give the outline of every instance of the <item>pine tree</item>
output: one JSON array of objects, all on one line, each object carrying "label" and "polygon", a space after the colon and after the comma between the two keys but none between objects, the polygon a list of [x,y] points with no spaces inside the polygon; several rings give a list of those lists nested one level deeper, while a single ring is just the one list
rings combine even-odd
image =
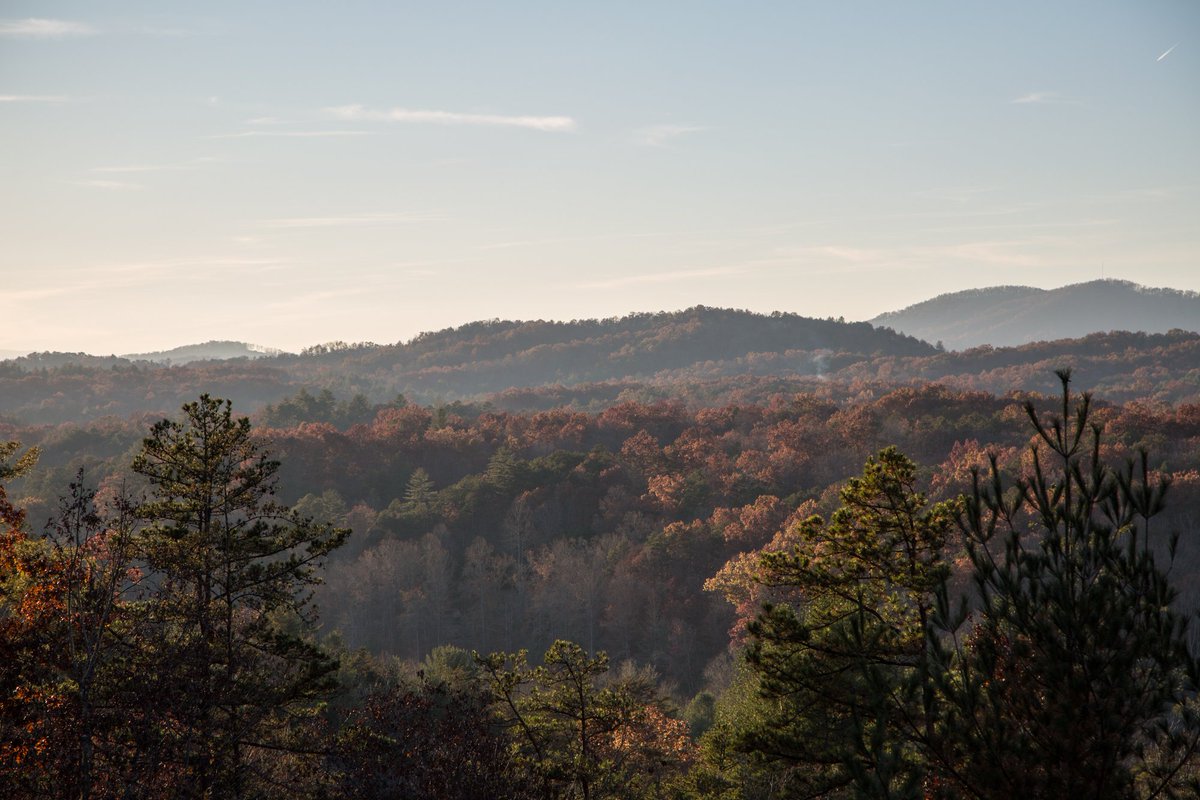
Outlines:
[{"label": "pine tree", "polygon": [[589,654],[574,642],[556,640],[546,652],[542,666],[528,667],[526,650],[513,654],[500,652],[474,657],[489,686],[494,710],[512,738],[516,762],[543,791],[544,797],[593,799],[640,796],[631,788],[646,776],[646,766],[628,752],[655,753],[659,766],[667,765],[673,737],[663,736],[664,726],[655,724],[662,710],[651,680],[644,674],[624,675],[601,684],[609,668],[607,653]]},{"label": "pine tree", "polygon": [[948,797],[1007,798],[1111,798],[1195,796],[1200,787],[1184,784],[1182,768],[1200,747],[1200,723],[1187,699],[1195,696],[1200,668],[1187,646],[1187,618],[1173,608],[1177,593],[1156,561],[1156,551],[1174,555],[1175,540],[1153,543],[1151,520],[1161,511],[1167,484],[1150,476],[1144,452],[1139,465],[1111,466],[1101,458],[1101,428],[1093,422],[1089,395],[1073,403],[1069,390],[1070,372],[1063,371],[1061,416],[1043,416],[1030,403],[1025,407],[1036,435],[1030,476],[1010,483],[1000,477],[994,460],[987,480],[978,475],[960,521],[972,563],[974,598],[953,611],[946,589],[941,590],[932,636],[930,680],[939,697],[936,732],[926,743],[937,785]]},{"label": "pine tree", "polygon": [[523,465],[507,447],[500,447],[490,458],[485,473],[485,477],[489,485],[499,492],[507,494],[513,491],[517,486],[521,476]]},{"label": "pine tree", "polygon": [[923,725],[929,700],[912,691],[924,666],[925,627],[938,589],[948,572],[942,554],[954,517],[954,503],[929,504],[916,486],[916,465],[893,447],[867,460],[862,477],[851,479],[839,494],[842,504],[827,523],[815,516],[801,523],[795,549],[763,555],[757,579],[785,594],[790,601],[768,604],[750,628],[753,639],[746,655],[764,700],[763,713],[743,735],[743,746],[782,767],[794,792],[802,796],[917,796],[924,770],[911,733]]},{"label": "pine tree", "polygon": [[314,524],[272,501],[278,466],[252,437],[248,419],[232,417],[230,402],[205,396],[184,406],[181,418],[156,423],[132,466],[149,481],[149,499],[140,508],[142,549],[157,588],[141,610],[147,642],[141,650],[159,716],[155,735],[165,738],[163,758],[195,797],[237,798],[256,793],[253,764],[267,751],[294,750],[289,720],[313,707],[330,689],[335,662],[300,634],[313,617],[308,595],[321,559],[344,540],[349,531]]},{"label": "pine tree", "polygon": [[434,483],[426,470],[418,466],[412,473],[407,484],[404,496],[406,506],[415,511],[422,512],[429,512],[434,496]]}]

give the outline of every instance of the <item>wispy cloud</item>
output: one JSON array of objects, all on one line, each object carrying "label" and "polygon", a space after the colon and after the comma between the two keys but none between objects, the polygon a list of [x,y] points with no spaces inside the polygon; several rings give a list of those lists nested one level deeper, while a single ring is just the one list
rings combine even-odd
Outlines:
[{"label": "wispy cloud", "polygon": [[188,171],[198,169],[197,165],[127,165],[96,167],[90,169],[89,172],[102,173],[142,173],[172,171]]},{"label": "wispy cloud", "polygon": [[369,287],[349,287],[340,289],[319,290],[275,300],[266,303],[265,308],[274,313],[294,313],[303,311],[307,314],[313,307],[327,308],[332,301],[361,296],[372,291]]},{"label": "wispy cloud", "polygon": [[277,258],[244,257],[245,256],[206,256],[168,259],[110,264],[97,267],[95,271],[102,272],[107,276],[121,275],[129,277],[146,276],[168,276],[174,281],[184,275],[206,281],[203,271],[194,268],[234,270],[240,272],[268,272],[281,270],[288,266],[288,262]]},{"label": "wispy cloud", "polygon": [[671,140],[692,133],[703,131],[707,129],[702,126],[665,124],[661,124],[639,129],[635,133],[636,140],[640,145],[656,147],[663,146]]},{"label": "wispy cloud", "polygon": [[1033,91],[1009,101],[1013,104],[1033,104],[1048,105],[1077,104],[1077,101],[1072,100],[1063,96],[1058,92],[1054,91]]},{"label": "wispy cloud", "polygon": [[64,103],[69,101],[70,97],[59,95],[0,95],[0,103]]},{"label": "wispy cloud", "polygon": [[278,259],[240,257],[219,255],[130,262],[103,263],[59,268],[51,267],[39,275],[39,280],[45,280],[48,274],[52,277],[53,286],[41,286],[10,288],[0,288],[0,303],[68,295],[90,295],[97,292],[118,291],[131,287],[143,287],[157,283],[176,287],[182,282],[207,283],[211,281],[213,273],[219,271],[243,277],[249,274],[262,274],[289,269],[289,263]]},{"label": "wispy cloud", "polygon": [[464,113],[439,110],[418,110],[401,108],[385,109],[370,109],[357,104],[324,109],[326,113],[343,120],[381,121],[406,123],[527,128],[547,132],[568,132],[576,129],[576,120],[567,116],[543,116]]},{"label": "wispy cloud", "polygon": [[599,234],[580,236],[557,237],[534,239],[511,240],[478,245],[479,250],[497,250],[524,247],[533,247],[569,243],[594,242],[679,236],[678,232],[652,232],[634,233]]},{"label": "wispy cloud", "polygon": [[78,186],[110,190],[131,190],[144,188],[143,185],[135,183],[110,180],[100,180],[90,180],[72,181],[71,183]]},{"label": "wispy cloud", "polygon": [[215,157],[202,157],[183,162],[162,164],[132,164],[92,167],[89,171],[95,173],[114,174],[193,171],[200,169],[203,165],[217,162],[222,159]]},{"label": "wispy cloud", "polygon": [[17,20],[0,20],[0,36],[16,38],[39,38],[43,39],[75,37],[92,35],[98,32],[95,28],[85,23],[67,20],[40,18],[26,18]]},{"label": "wispy cloud", "polygon": [[169,27],[149,25],[141,25],[132,30],[136,33],[147,36],[172,38],[187,37],[198,35],[196,31],[178,27]]},{"label": "wispy cloud", "polygon": [[775,258],[792,259],[794,264],[830,268],[835,272],[842,269],[873,271],[897,268],[926,267],[956,263],[1018,268],[1034,268],[1076,263],[1074,249],[1080,242],[1079,234],[1043,235],[1006,239],[986,239],[945,243],[921,243],[888,247],[866,247],[836,244],[775,249]]},{"label": "wispy cloud", "polygon": [[1195,188],[1184,185],[1168,186],[1128,188],[1105,193],[1089,193],[1082,198],[1083,202],[1094,203],[1141,203],[1174,200]]},{"label": "wispy cloud", "polygon": [[13,303],[24,302],[71,294],[77,292],[77,286],[54,286],[52,287],[43,287],[32,289],[0,290],[0,302],[7,306]]},{"label": "wispy cloud", "polygon": [[1178,46],[1178,42],[1169,48],[1156,58],[1156,62],[1161,62]]},{"label": "wispy cloud", "polygon": [[956,205],[964,205],[980,197],[997,191],[995,187],[933,187],[913,192],[913,196],[922,199],[950,203]]},{"label": "wispy cloud", "polygon": [[724,276],[738,274],[744,271],[738,267],[720,267],[696,270],[682,270],[617,277],[610,279],[577,284],[575,288],[586,289],[604,289],[617,288],[634,285],[668,283],[690,280],[700,278]]},{"label": "wispy cloud", "polygon": [[371,213],[337,216],[266,219],[261,222],[262,227],[274,229],[296,229],[342,227],[381,226],[444,221],[444,217],[433,214],[405,213]]},{"label": "wispy cloud", "polygon": [[236,133],[213,135],[207,138],[225,139],[269,137],[274,138],[304,138],[351,137],[372,135],[372,131],[358,130],[333,130],[299,131],[255,130],[249,130]]}]

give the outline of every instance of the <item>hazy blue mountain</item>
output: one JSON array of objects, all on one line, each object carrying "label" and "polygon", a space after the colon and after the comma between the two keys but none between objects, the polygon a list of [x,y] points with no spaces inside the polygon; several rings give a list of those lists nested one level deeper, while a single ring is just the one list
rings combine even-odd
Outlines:
[{"label": "hazy blue mountain", "polygon": [[1147,288],[1125,280],[1100,280],[1048,290],[1022,286],[1004,286],[946,294],[869,320],[873,325],[883,326],[932,342],[940,341],[949,349],[959,350],[982,345],[1017,346],[1032,342],[1084,337],[1092,333],[1119,330],[1162,333],[1175,329],[1200,332],[1200,294],[1170,289]]},{"label": "hazy blue mountain", "polygon": [[241,342],[224,340],[216,340],[198,344],[181,346],[169,350],[143,353],[127,354],[120,357],[133,361],[148,361],[167,364],[182,364],[207,360],[225,360],[237,358],[258,358],[280,354],[284,351]]}]

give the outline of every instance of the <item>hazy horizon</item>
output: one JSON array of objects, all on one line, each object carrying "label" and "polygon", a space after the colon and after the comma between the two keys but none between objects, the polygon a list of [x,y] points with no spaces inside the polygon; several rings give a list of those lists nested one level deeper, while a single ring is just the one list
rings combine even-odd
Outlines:
[{"label": "hazy horizon", "polygon": [[1200,179],[1199,6],[1184,1],[1101,7],[1081,2],[993,6],[865,4],[446,4],[408,8],[385,3],[256,5],[130,2],[113,9],[83,2],[15,0],[0,12],[1,297],[7,311],[0,352],[133,353],[227,338],[291,351],[329,340],[392,342],[481,319],[595,318],[704,305],[862,320],[949,292],[1002,284],[1053,288],[1103,277],[1200,292]]}]

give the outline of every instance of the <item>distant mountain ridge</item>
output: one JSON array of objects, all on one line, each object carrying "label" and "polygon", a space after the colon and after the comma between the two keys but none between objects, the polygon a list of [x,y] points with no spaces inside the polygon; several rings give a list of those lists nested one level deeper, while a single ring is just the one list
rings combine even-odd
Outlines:
[{"label": "distant mountain ridge", "polygon": [[326,389],[347,397],[359,393],[376,402],[392,401],[398,393],[419,404],[483,397],[516,388],[567,386],[613,381],[668,382],[692,375],[710,379],[763,374],[820,379],[848,366],[877,358],[918,358],[938,355],[928,342],[860,322],[808,318],[786,313],[763,314],[698,306],[685,311],[633,314],[619,318],[558,321],[483,321],[420,335],[409,341],[390,345],[332,343],[263,358],[197,361],[181,364],[59,353],[40,353],[0,363],[0,413],[43,422],[149,410],[168,412],[203,391],[231,399],[248,412],[295,393],[299,388]]},{"label": "distant mountain ridge", "polygon": [[977,346],[1014,347],[1033,342],[1081,338],[1091,334],[1118,330],[1161,334],[1173,330],[1200,331],[1200,293],[1163,288],[1149,288],[1123,280],[1099,280],[1047,290],[1024,286],[1000,286],[946,294],[869,320],[872,325],[886,327],[931,342],[942,342],[947,349],[962,350]]},{"label": "distant mountain ridge", "polygon": [[127,354],[120,357],[132,361],[149,361],[160,363],[181,364],[205,360],[224,360],[236,358],[259,358],[283,354],[282,350],[237,341],[223,340],[213,340],[205,343],[181,346],[168,350],[143,353]]},{"label": "distant mountain ridge", "polygon": [[647,380],[680,370],[702,369],[712,375],[748,373],[747,361],[784,357],[787,363],[772,367],[790,374],[820,375],[830,369],[830,362],[853,362],[879,355],[914,357],[936,353],[930,344],[894,331],[877,329],[868,324],[809,318],[787,313],[760,314],[739,310],[697,306],[684,311],[632,314],[619,318],[558,321],[483,321],[419,335],[405,344],[352,346],[329,350],[311,348],[298,356],[281,356],[269,362],[294,375],[341,376],[348,382],[373,375],[414,396],[478,396],[513,388],[629,379]]},{"label": "distant mountain ridge", "polygon": [[48,351],[14,355],[10,352],[7,356],[0,353],[0,361],[5,361],[21,369],[54,369],[66,366],[76,366],[96,368],[111,368],[115,366],[127,366],[137,362],[148,362],[159,365],[181,365],[201,361],[222,361],[241,358],[256,359],[286,354],[285,351],[242,342],[225,340],[215,340],[204,343],[180,346],[170,350],[120,355],[97,355],[80,352],[68,352]]}]

